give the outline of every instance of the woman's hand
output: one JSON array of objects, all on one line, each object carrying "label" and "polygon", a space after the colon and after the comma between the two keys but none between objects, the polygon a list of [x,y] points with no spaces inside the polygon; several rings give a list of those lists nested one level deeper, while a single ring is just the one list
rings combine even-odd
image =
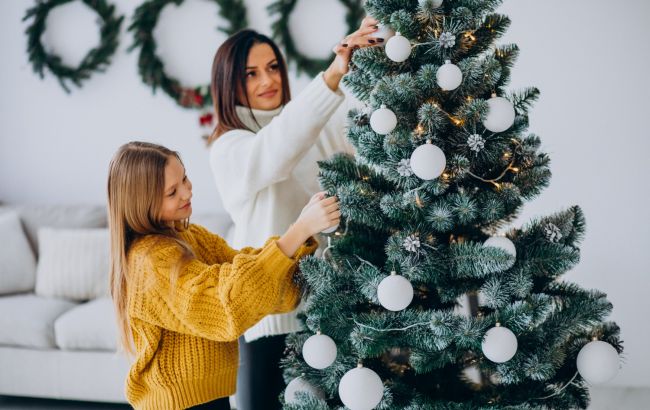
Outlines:
[{"label": "woman's hand", "polygon": [[349,70],[349,65],[353,51],[359,48],[376,45],[384,41],[384,39],[371,37],[371,35],[378,30],[378,21],[370,16],[366,16],[363,20],[359,29],[353,33],[347,36],[338,44],[332,49],[336,55],[333,61],[324,74],[324,78],[329,88],[334,91],[338,89],[338,86],[341,79]]}]

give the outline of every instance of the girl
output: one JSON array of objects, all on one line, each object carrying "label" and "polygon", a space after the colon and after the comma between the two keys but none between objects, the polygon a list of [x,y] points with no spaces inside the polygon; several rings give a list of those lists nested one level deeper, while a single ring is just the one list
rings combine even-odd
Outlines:
[{"label": "girl", "polygon": [[237,251],[230,248],[222,238],[197,225],[190,224],[192,187],[178,154],[161,146],[140,142],[131,142],[121,147],[111,161],[108,180],[108,203],[111,244],[111,292],[116,308],[122,347],[136,357],[126,380],[126,396],[135,409],[183,409],[203,404],[203,408],[229,409],[228,396],[234,394],[238,361],[238,337],[267,314],[292,311],[299,300],[299,291],[292,279],[299,259],[315,250],[317,245],[310,236],[337,223],[340,216],[336,199],[315,196],[292,226],[280,238],[271,236],[260,249],[247,248]]},{"label": "girl", "polygon": [[[226,210],[234,220],[234,247],[260,246],[266,237],[283,232],[300,212],[301,204],[319,190],[317,161],[323,160],[338,152],[352,153],[353,149],[344,136],[345,110],[336,111],[342,104],[345,95],[338,89],[339,81],[347,72],[352,50],[383,41],[371,36],[377,29],[377,21],[366,17],[358,31],[350,35],[334,48],[336,56],[329,68],[314,79],[301,94],[291,101],[286,64],[275,43],[267,37],[250,30],[244,30],[230,37],[218,50],[213,61],[211,89],[218,125],[210,140],[210,162],[216,184]],[[237,408],[242,410],[279,409],[278,395],[284,387],[279,361],[283,353],[285,334],[301,330],[295,313],[268,316],[248,331],[240,344],[240,370],[238,378]]]}]

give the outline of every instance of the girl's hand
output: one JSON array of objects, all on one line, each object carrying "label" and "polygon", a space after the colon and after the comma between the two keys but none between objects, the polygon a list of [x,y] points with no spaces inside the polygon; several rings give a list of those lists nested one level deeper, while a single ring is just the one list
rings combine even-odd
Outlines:
[{"label": "girl's hand", "polygon": [[336,197],[325,197],[325,193],[319,193],[314,195],[302,212],[295,224],[303,228],[308,237],[318,233],[339,223],[341,215],[339,208],[339,203]]},{"label": "girl's hand", "polygon": [[384,41],[384,39],[372,37],[371,34],[378,30],[378,21],[370,16],[366,16],[363,20],[359,29],[351,34],[345,37],[338,45],[333,48],[334,53],[336,54],[335,58],[324,74],[325,81],[331,90],[338,90],[338,85],[342,77],[348,72],[353,50],[364,47],[376,45]]}]

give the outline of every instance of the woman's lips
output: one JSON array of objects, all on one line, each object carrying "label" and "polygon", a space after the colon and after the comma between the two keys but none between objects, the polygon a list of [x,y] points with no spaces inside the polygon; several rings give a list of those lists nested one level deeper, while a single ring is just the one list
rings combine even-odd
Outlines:
[{"label": "woman's lips", "polygon": [[274,97],[277,93],[279,91],[275,90],[270,90],[258,95],[259,97],[266,98],[270,98]]}]

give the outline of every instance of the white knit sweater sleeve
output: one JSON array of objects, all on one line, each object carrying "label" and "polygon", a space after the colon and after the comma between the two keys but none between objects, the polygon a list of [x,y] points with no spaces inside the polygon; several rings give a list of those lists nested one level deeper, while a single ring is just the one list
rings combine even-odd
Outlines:
[{"label": "white knit sweater sleeve", "polygon": [[315,142],[321,130],[344,99],[344,95],[340,91],[335,92],[328,88],[321,74],[316,77],[298,96],[286,105],[282,112],[256,134],[246,130],[233,130],[222,135],[213,145],[210,151],[210,164],[222,196],[233,202],[243,201],[265,188],[286,179],[304,154]]}]

